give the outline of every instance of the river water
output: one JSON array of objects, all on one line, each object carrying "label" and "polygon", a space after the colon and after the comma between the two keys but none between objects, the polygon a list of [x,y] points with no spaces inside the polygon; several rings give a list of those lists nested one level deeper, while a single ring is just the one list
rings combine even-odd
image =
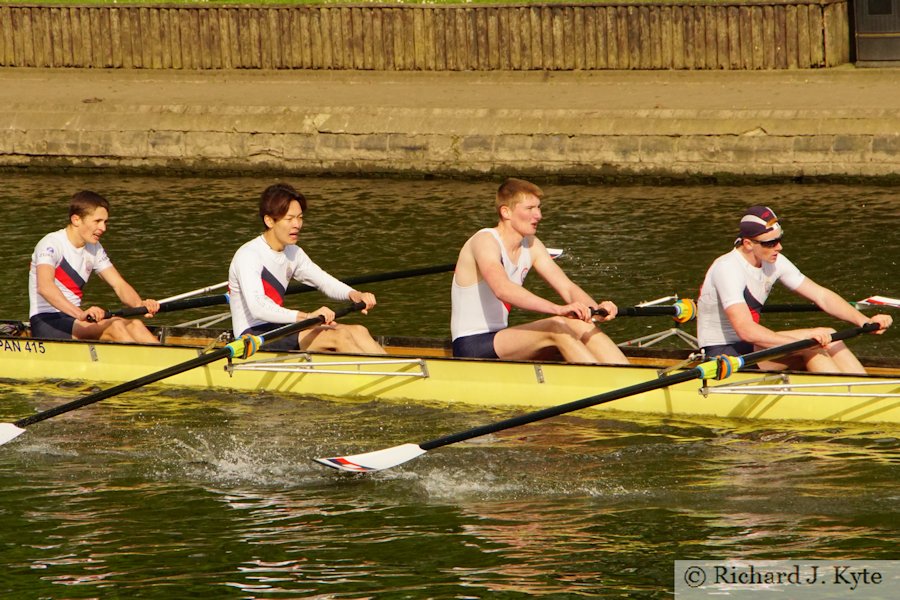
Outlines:
[{"label": "river water", "polygon": [[[896,559],[899,431],[886,426],[664,419],[611,413],[578,413],[437,450],[398,469],[365,477],[342,476],[313,464],[309,458],[418,442],[518,413],[513,409],[485,409],[174,389],[152,386],[31,426],[25,435],[0,450],[0,541],[5,565],[0,596],[38,598],[371,598],[670,597],[675,559]],[[708,264],[731,246],[741,209],[766,202],[782,216],[786,252],[807,275],[855,301],[873,294],[900,296],[900,200],[894,188],[857,186],[625,187],[547,184],[540,235],[548,245],[566,249],[560,264],[591,293],[624,306],[674,293],[693,298]],[[270,180],[255,178],[204,179],[94,175],[6,175],[0,193],[9,209],[0,228],[0,317],[27,318],[27,261],[40,236],[65,224],[66,198],[81,187],[100,191],[113,202],[110,229],[102,241],[121,272],[146,296],[162,297],[223,281],[233,250],[259,231],[254,201]],[[352,276],[453,262],[457,248],[479,227],[493,224],[492,182],[324,179],[291,180],[311,198],[300,242],[313,258],[336,276]],[[354,316],[377,334],[446,336],[449,328],[449,275],[371,285],[380,304],[368,317]],[[45,383],[0,382],[0,419],[10,421],[88,393],[95,388],[50,372]],[[673,327],[669,319],[621,319],[606,326],[613,339],[627,339]],[[900,357],[900,337],[895,330],[851,342],[861,355]],[[767,316],[773,328],[834,323],[820,314]],[[85,289],[89,301],[114,306],[112,297],[97,277]],[[158,316],[160,324],[184,321],[211,311]],[[309,295],[293,297],[302,308],[325,301]],[[771,302],[800,301],[780,290]]]}]

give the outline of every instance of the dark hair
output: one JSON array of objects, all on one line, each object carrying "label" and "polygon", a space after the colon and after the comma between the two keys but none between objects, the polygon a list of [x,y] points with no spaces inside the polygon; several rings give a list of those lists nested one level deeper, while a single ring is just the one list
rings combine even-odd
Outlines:
[{"label": "dark hair", "polygon": [[303,212],[307,210],[307,201],[305,197],[292,186],[286,183],[277,183],[266,188],[261,195],[259,205],[259,215],[265,226],[265,217],[270,216],[276,221],[281,219],[287,214],[291,201],[297,201],[300,205]]},{"label": "dark hair", "polygon": [[86,190],[83,190],[73,195],[70,202],[69,211],[69,220],[73,215],[77,215],[83,218],[101,206],[109,212],[110,208],[109,202],[105,198],[94,192]]}]

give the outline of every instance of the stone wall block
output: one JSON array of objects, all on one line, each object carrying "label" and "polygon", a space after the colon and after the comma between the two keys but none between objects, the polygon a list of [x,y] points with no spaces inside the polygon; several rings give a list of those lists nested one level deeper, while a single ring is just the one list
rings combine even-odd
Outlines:
[{"label": "stone wall block", "polygon": [[53,156],[63,156],[76,157],[83,156],[83,148],[77,131],[61,130],[46,130],[42,132],[45,144],[45,154]]},{"label": "stone wall block", "polygon": [[885,162],[891,164],[900,165],[900,128],[897,133],[893,135],[879,136],[873,138],[872,143],[872,153],[871,157],[872,161],[881,162]]},{"label": "stone wall block", "polygon": [[[353,150],[353,155],[359,159],[366,160],[382,160],[387,158],[393,154],[389,152],[389,135],[377,133],[350,136]],[[411,144],[411,150],[415,152],[423,149],[415,145]]]},{"label": "stone wall block", "polygon": [[553,160],[556,156],[544,154],[534,149],[533,142],[535,136],[522,134],[505,134],[497,136],[494,146],[494,152],[495,160],[501,163],[514,163],[518,161],[546,161]]},{"label": "stone wall block", "polygon": [[23,155],[42,156],[47,154],[47,142],[42,130],[30,130],[26,131],[13,129],[5,131],[2,136],[3,140],[0,144],[3,148],[4,153]]},{"label": "stone wall block", "polygon": [[674,154],[677,143],[677,138],[670,136],[651,135],[638,138],[639,144],[639,159],[641,163],[664,164],[670,160]]},{"label": "stone wall block", "polygon": [[489,135],[468,135],[460,137],[459,148],[462,156],[466,157],[466,160],[475,162],[487,160],[494,161],[494,137]]},{"label": "stone wall block", "polygon": [[234,156],[232,149],[232,134],[213,131],[188,131],[183,133],[184,145],[184,157],[211,158],[228,158]]},{"label": "stone wall block", "polygon": [[830,162],[832,158],[833,135],[800,135],[792,138],[792,147],[791,156],[794,163],[807,164],[813,164],[823,162]]},{"label": "stone wall block", "polygon": [[674,146],[672,159],[689,164],[697,164],[699,169],[705,164],[715,164],[722,159],[721,153],[722,145],[726,139],[730,142],[734,139],[731,135],[724,138],[712,135],[691,135],[674,137]]},{"label": "stone wall block", "polygon": [[328,133],[321,133],[316,136],[316,155],[319,159],[326,160],[346,160],[351,159],[352,155],[352,136]]},{"label": "stone wall block", "polygon": [[148,146],[147,157],[167,157],[180,159],[185,157],[185,136],[183,131],[161,131],[151,130],[147,132],[147,140]]},{"label": "stone wall block", "polygon": [[146,157],[148,152],[148,142],[146,132],[140,131],[99,131],[85,130],[80,133],[80,139],[85,156],[96,156],[119,157],[126,159]]},{"label": "stone wall block", "polygon": [[295,133],[293,132],[280,135],[284,160],[295,160],[314,159],[317,155],[317,135],[304,133]]},{"label": "stone wall block", "polygon": [[866,135],[835,135],[833,139],[832,150],[834,160],[840,162],[863,163],[871,160],[873,141],[872,136]]},{"label": "stone wall block", "polygon": [[264,159],[265,157],[283,159],[285,154],[284,145],[285,136],[271,133],[251,133],[247,134],[233,134],[232,147],[236,146],[239,139],[241,144],[244,149],[243,155],[254,161],[259,161]]}]

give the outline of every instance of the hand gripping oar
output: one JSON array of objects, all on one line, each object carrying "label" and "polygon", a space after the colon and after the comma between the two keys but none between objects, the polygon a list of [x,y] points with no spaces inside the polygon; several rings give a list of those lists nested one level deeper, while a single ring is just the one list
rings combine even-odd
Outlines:
[{"label": "hand gripping oar", "polygon": [[[409,278],[453,271],[456,264],[448,264],[352,277],[342,280],[342,282],[350,286]],[[228,293],[182,299],[161,303],[159,313],[170,312],[179,310],[212,306],[226,304],[230,301]],[[147,312],[147,308],[143,306],[118,309],[114,311],[107,311],[104,318],[110,318],[115,316],[124,317],[140,316]],[[286,290],[286,294],[304,293],[316,290],[318,288],[293,282]]]},{"label": "hand gripping oar", "polygon": [[[360,473],[377,471],[394,467],[413,459],[430,450],[586,408],[696,379],[724,379],[742,367],[818,345],[815,339],[805,339],[780,346],[762,350],[737,357],[719,356],[688,370],[661,377],[655,380],[641,383],[537,411],[439,438],[420,444],[409,443],[369,453],[339,457],[312,459],[321,464],[338,470]],[[870,323],[860,327],[850,328],[831,335],[833,341],[843,340],[878,329],[878,324]]]},{"label": "hand gripping oar", "polygon": [[[261,336],[246,335],[220,348],[198,357],[173,366],[86,396],[70,402],[21,419],[13,423],[0,423],[0,446],[23,434],[27,426],[77,409],[146,385],[223,359],[240,358],[247,358],[267,341],[273,341],[324,323],[324,317],[316,316],[275,329]],[[335,311],[335,319],[354,311],[363,310],[365,303],[355,303]]]},{"label": "hand gripping oar", "polygon": [[[685,323],[695,318],[697,309],[694,301],[690,299],[680,299],[671,305],[659,305],[635,306],[619,308],[617,313],[617,317],[628,316],[632,317],[643,316],[672,316],[675,321],[679,323]],[[603,308],[592,309],[593,314],[605,317],[609,313]]]}]

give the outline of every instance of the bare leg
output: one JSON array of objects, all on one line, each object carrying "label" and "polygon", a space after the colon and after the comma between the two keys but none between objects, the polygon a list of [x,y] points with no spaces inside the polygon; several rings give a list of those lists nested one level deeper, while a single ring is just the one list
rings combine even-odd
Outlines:
[{"label": "bare leg", "polygon": [[359,348],[358,352],[370,354],[386,354],[384,348],[373,339],[367,328],[361,325],[354,324],[352,325],[341,325],[342,328],[346,328],[353,341],[357,348]]},{"label": "bare leg", "polygon": [[598,362],[610,364],[628,364],[629,361],[620,348],[604,333],[597,326],[589,325],[588,331],[583,335],[581,339],[596,358]]},{"label": "bare leg", "polygon": [[[494,340],[495,351],[500,358],[516,360],[532,360],[545,348],[554,347],[558,349],[566,362],[579,363],[596,363],[608,360],[615,361],[615,352],[606,352],[604,347],[607,342],[612,345],[608,337],[596,330],[594,326],[585,322],[563,317],[553,317],[508,328],[498,332]],[[622,355],[622,362],[627,362]],[[602,337],[596,337],[597,332]]]},{"label": "bare leg", "polygon": [[135,342],[147,344],[158,344],[160,343],[156,336],[150,332],[143,322],[137,319],[126,320],[126,327],[128,334],[132,339]]},{"label": "bare leg", "polygon": [[299,334],[299,345],[302,350],[381,354],[385,353],[384,349],[372,339],[365,327],[358,325],[349,325],[338,324],[334,325],[317,327]]},{"label": "bare leg", "polygon": [[116,317],[102,321],[98,323],[91,323],[85,324],[77,320],[73,329],[73,338],[83,340],[96,340],[118,342],[130,342],[134,341],[126,326],[126,320],[121,318]]},{"label": "bare leg", "polygon": [[[759,364],[760,368],[776,370],[788,369],[803,370],[820,373],[865,374],[865,369],[856,357],[844,343],[839,341],[830,344],[824,348],[819,347],[771,361],[764,361]],[[810,338],[809,330],[800,329],[780,332],[779,333],[798,340]]]}]

